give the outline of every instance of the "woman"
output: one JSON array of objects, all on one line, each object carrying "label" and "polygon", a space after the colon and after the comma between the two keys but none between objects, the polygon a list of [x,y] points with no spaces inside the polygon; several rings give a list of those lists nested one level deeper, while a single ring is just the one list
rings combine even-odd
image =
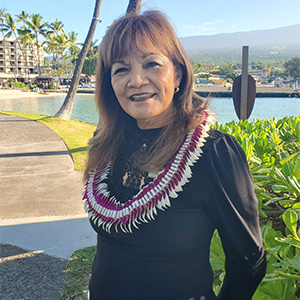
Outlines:
[{"label": "woman", "polygon": [[[164,15],[156,11],[148,11],[141,15],[127,15],[116,21],[109,29],[100,45],[97,72],[96,100],[100,115],[99,129],[90,143],[89,157],[85,174],[87,181],[84,197],[92,226],[98,234],[97,253],[94,260],[90,285],[90,300],[153,300],[224,299],[237,300],[250,299],[265,273],[266,268],[257,212],[257,203],[250,174],[243,151],[234,138],[211,129],[212,119],[203,100],[192,91],[193,75],[189,61],[174,31]],[[210,243],[214,229],[218,229],[226,255],[226,274],[221,292],[217,298],[212,290],[213,274],[209,261]]]}]

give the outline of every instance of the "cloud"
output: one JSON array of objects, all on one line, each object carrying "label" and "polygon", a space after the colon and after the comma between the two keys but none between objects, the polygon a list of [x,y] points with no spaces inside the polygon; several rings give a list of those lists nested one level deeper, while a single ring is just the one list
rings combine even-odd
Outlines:
[{"label": "cloud", "polygon": [[208,25],[206,26],[218,24],[223,22],[223,20],[215,20],[217,21],[213,21],[204,23],[204,25]]},{"label": "cloud", "polygon": [[216,33],[216,28],[215,30],[214,25],[218,24],[223,22],[223,20],[214,20],[216,21],[206,22],[202,24],[190,24],[184,25],[179,27],[179,35],[182,36],[202,35],[203,34],[212,34]]},{"label": "cloud", "polygon": [[180,29],[186,31],[198,32],[205,31],[209,30],[209,28],[205,26],[201,25],[183,25],[185,26],[181,26]]}]

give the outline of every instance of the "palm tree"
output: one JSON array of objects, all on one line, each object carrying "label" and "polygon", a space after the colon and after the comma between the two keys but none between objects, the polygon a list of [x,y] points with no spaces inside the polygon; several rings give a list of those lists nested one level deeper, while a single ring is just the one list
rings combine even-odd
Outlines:
[{"label": "palm tree", "polygon": [[[26,52],[29,50],[32,56],[35,65],[38,65],[38,57],[37,59],[35,52],[34,54],[35,36],[29,28],[24,25],[19,29],[17,29],[18,34],[20,42],[21,46],[22,45]],[[25,22],[26,24],[27,20],[26,19],[22,19],[24,23]],[[26,58],[27,60],[27,56],[26,54]]]},{"label": "palm tree", "polygon": [[[93,18],[90,26],[88,34],[82,48],[81,52],[77,61],[75,69],[71,83],[70,88],[64,102],[62,106],[55,116],[64,119],[69,119],[72,112],[73,107],[76,93],[78,85],[80,78],[80,74],[90,45],[92,41],[93,36],[96,29],[97,23],[99,20],[99,13],[102,0],[96,0]],[[130,0],[127,9],[126,13],[139,13],[141,5],[141,0]]]},{"label": "palm tree", "polygon": [[139,14],[140,13],[141,5],[141,0],[130,0],[126,11],[126,14],[131,13]]},{"label": "palm tree", "polygon": [[39,75],[41,74],[40,57],[40,49],[41,45],[39,41],[39,36],[41,35],[45,37],[47,32],[46,27],[48,26],[43,20],[42,16],[39,14],[32,14],[28,17],[32,20],[30,21],[26,21],[26,23],[32,31],[34,35],[35,39],[35,44],[37,49],[38,65],[38,69]]},{"label": "palm tree", "polygon": [[50,39],[50,37],[48,37],[46,42],[44,48],[43,48],[46,53],[51,55],[52,53],[52,69],[54,73],[57,65],[57,57],[56,57],[58,45],[57,42],[57,40],[53,38],[54,39]]},{"label": "palm tree", "polygon": [[71,44],[72,45],[76,45],[77,43],[76,44],[78,33],[74,32],[76,31],[72,31],[67,34],[69,40]]},{"label": "palm tree", "polygon": [[[7,13],[5,16],[5,19],[6,23],[2,25],[2,32],[6,32],[7,33],[3,36],[6,38],[11,38],[9,37],[14,36],[15,39],[19,48],[20,49],[22,50],[19,43],[17,33],[16,35],[17,29],[17,24],[20,20],[19,19],[15,19],[15,21],[12,17],[11,14]],[[16,79],[16,76],[18,68],[18,51],[16,51],[16,56],[14,66],[13,64],[15,77]],[[11,64],[13,63],[10,60]]]},{"label": "palm tree", "polygon": [[1,7],[0,12],[0,31],[2,32],[2,36],[4,40],[4,32],[3,27],[6,17],[6,9],[4,8],[2,9]]},{"label": "palm tree", "polygon": [[102,0],[96,0],[95,5],[93,16],[89,30],[86,38],[77,61],[76,62],[76,66],[73,75],[70,87],[67,95],[62,106],[55,116],[64,119],[69,119],[72,112],[73,107],[76,93],[78,85],[80,78],[82,67],[90,45],[98,23],[99,21],[99,16],[100,8]]},{"label": "palm tree", "polygon": [[76,45],[79,43],[76,43],[78,34],[73,31],[72,31],[67,34],[68,36],[69,41],[70,45],[68,50],[72,58],[71,63],[73,71],[74,70],[76,62],[77,59],[80,53],[80,48]]},{"label": "palm tree", "polygon": [[[33,39],[34,39],[33,35],[31,34],[31,30],[25,27],[27,26],[23,26],[19,29],[17,29],[19,40],[20,49],[22,49],[22,54],[24,55],[25,59],[25,80],[26,78],[26,73],[28,76],[28,80],[29,82],[28,61],[27,49],[30,49],[30,47],[33,43]],[[23,49],[25,51],[25,55],[23,51]]]},{"label": "palm tree", "polygon": [[12,17],[11,14],[7,13],[5,16],[5,18],[6,24],[3,24],[2,27],[3,32],[6,32],[5,37],[6,38],[8,38],[12,36],[13,35],[17,40],[16,30],[17,32],[17,24],[20,20],[19,19],[15,19],[15,21]]},{"label": "palm tree", "polygon": [[85,76],[86,82],[91,75],[95,75],[96,64],[97,60],[98,47],[97,42],[98,44],[98,40],[94,40],[96,41],[92,41],[87,54],[83,67],[82,72]]},{"label": "palm tree", "polygon": [[65,32],[63,26],[64,28],[64,24],[56,18],[54,22],[49,24],[49,29],[51,29],[47,31],[47,34],[55,36],[57,36],[61,33],[64,33]]},{"label": "palm tree", "polygon": [[72,66],[73,72],[76,64],[76,62],[81,51],[79,47],[75,45],[71,45],[68,50],[69,50],[69,52],[72,58],[72,62],[71,60],[73,67]]},{"label": "palm tree", "polygon": [[23,22],[23,25],[26,25],[27,19],[29,15],[30,14],[28,14],[24,11],[20,11],[22,12],[18,15],[16,15],[19,20]]},{"label": "palm tree", "polygon": [[46,48],[44,48],[48,54],[52,54],[53,55],[52,62],[53,69],[58,69],[58,61],[59,43],[59,39],[57,38],[60,34],[65,33],[63,23],[57,19],[54,19],[56,20],[48,25],[49,29],[46,34],[47,36],[47,40],[45,43],[49,46]]},{"label": "palm tree", "polygon": [[55,39],[57,41],[58,47],[58,51],[59,59],[61,63],[61,70],[58,75],[59,77],[64,74],[63,73],[65,60],[65,52],[68,48],[70,44],[67,36],[63,33],[62,33],[58,35],[57,36]]}]

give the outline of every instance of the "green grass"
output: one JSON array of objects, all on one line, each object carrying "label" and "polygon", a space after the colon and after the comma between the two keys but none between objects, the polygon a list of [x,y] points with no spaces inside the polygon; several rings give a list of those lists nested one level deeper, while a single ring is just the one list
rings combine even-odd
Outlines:
[{"label": "green grass", "polygon": [[87,145],[90,138],[92,137],[97,125],[74,120],[63,120],[59,118],[38,115],[32,114],[28,114],[12,112],[8,112],[0,111],[0,113],[11,115],[15,115],[33,120],[43,124],[48,127],[61,137],[67,146],[72,156],[74,162],[74,166],[75,170],[84,170],[86,160],[87,156]]},{"label": "green grass", "polygon": [[93,260],[96,253],[96,246],[86,248],[77,250],[73,254],[71,259],[67,266],[65,271],[66,273],[66,277],[62,293],[62,300],[87,300],[86,292],[87,292],[89,282],[90,278],[91,269]]}]

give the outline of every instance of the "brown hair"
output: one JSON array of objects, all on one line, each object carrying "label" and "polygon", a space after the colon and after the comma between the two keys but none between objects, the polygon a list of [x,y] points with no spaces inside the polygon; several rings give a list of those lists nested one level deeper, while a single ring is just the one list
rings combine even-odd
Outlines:
[{"label": "brown hair", "polygon": [[189,129],[199,124],[200,113],[205,104],[203,99],[192,91],[193,81],[193,73],[191,65],[180,42],[166,16],[158,11],[147,11],[140,15],[132,14],[126,15],[114,22],[105,35],[99,49],[96,73],[96,102],[99,113],[99,120],[98,131],[89,143],[89,154],[85,174],[85,179],[90,171],[98,166],[104,166],[110,161],[114,162],[115,157],[124,136],[124,127],[129,126],[135,126],[135,120],[123,111],[116,97],[111,84],[111,67],[115,61],[127,55],[136,49],[141,50],[154,50],[168,57],[173,62],[176,71],[182,74],[179,92],[175,94],[173,99],[175,110],[168,123],[162,130],[160,136],[149,153],[147,161],[143,161],[141,168],[148,171],[161,169],[173,156],[184,139]]}]

